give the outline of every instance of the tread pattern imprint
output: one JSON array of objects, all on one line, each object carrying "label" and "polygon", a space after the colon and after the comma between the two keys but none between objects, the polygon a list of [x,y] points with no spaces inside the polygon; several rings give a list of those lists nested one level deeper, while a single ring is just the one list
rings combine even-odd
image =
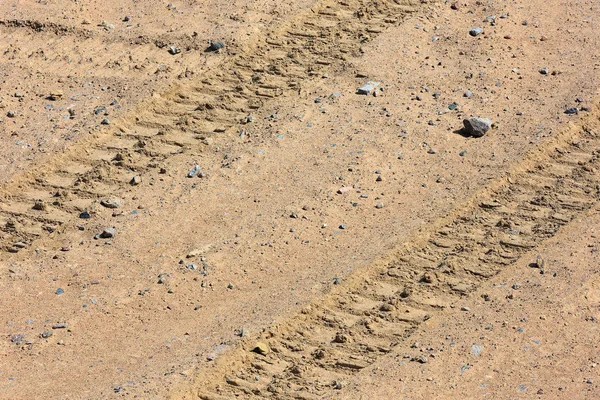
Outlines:
[{"label": "tread pattern imprint", "polygon": [[[411,335],[420,324],[437,315],[550,237],[579,214],[596,204],[599,196],[598,173],[600,166],[600,114],[595,107],[589,117],[526,156],[507,176],[487,186],[443,220],[438,221],[375,264],[359,270],[325,296],[286,321],[265,331],[259,338],[244,338],[239,345],[201,373],[193,388],[180,396],[207,400],[230,399],[317,399],[334,397],[337,385],[369,366]],[[28,251],[39,237],[57,238],[65,232],[76,229],[78,215],[100,198],[132,190],[131,177],[160,174],[160,168],[172,155],[184,152],[199,152],[212,141],[238,137],[248,115],[268,103],[301,93],[304,81],[320,74],[323,68],[342,70],[350,68],[347,58],[360,55],[362,45],[423,6],[418,0],[324,0],[289,21],[271,29],[222,64],[187,86],[180,86],[143,102],[105,131],[96,134],[48,160],[44,168],[15,178],[0,189],[0,250],[11,252]]]},{"label": "tread pattern imprint", "polygon": [[253,37],[218,66],[211,68],[190,84],[174,87],[168,92],[145,100],[105,130],[93,134],[70,147],[62,154],[52,155],[42,163],[43,167],[18,175],[0,188],[0,252],[16,253],[31,248],[34,241],[41,238],[57,238],[64,232],[76,229],[78,216],[101,198],[132,191],[131,178],[158,175],[171,156],[182,153],[197,154],[216,140],[236,140],[248,121],[248,117],[269,102],[278,102],[300,93],[304,82],[314,76],[321,76],[323,68],[343,70],[350,67],[347,58],[361,55],[361,46],[374,38],[387,27],[399,23],[402,17],[423,6],[416,0],[322,0],[291,19]]}]

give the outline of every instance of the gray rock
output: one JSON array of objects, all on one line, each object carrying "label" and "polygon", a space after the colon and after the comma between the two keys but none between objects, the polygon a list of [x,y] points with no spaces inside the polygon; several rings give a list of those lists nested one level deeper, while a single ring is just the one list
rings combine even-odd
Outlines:
[{"label": "gray rock", "polygon": [[105,238],[103,239],[115,237],[114,236],[115,232],[115,229],[113,228],[107,228],[98,236],[101,238]]},{"label": "gray rock", "polygon": [[477,345],[473,344],[471,348],[471,353],[475,356],[479,356],[483,350],[484,348],[484,346],[482,345]]},{"label": "gray rock", "polygon": [[544,67],[539,70],[539,73],[543,75],[547,75],[549,72],[549,71],[548,67]]},{"label": "gray rock", "polygon": [[578,113],[578,109],[575,107],[570,107],[564,111],[565,114],[570,115],[577,115]]},{"label": "gray rock", "polygon": [[100,202],[101,205],[107,208],[114,209],[120,207],[120,200],[115,198],[109,198],[107,199],[102,199]]},{"label": "gray rock", "polygon": [[200,166],[198,165],[196,165],[188,172],[187,177],[189,178],[193,178],[200,170]]},{"label": "gray rock", "polygon": [[475,37],[483,33],[483,29],[479,27],[473,27],[475,28],[471,28],[471,30],[469,32],[470,35],[474,37]]},{"label": "gray rock", "polygon": [[371,94],[376,87],[380,85],[380,82],[369,81],[364,85],[361,87],[357,89],[357,94],[366,95],[367,95]]},{"label": "gray rock", "polygon": [[470,136],[477,137],[483,137],[490,128],[492,124],[491,120],[487,118],[472,117],[463,120],[464,128],[465,132]]},{"label": "gray rock", "polygon": [[82,212],[81,212],[79,216],[79,218],[86,219],[92,218],[91,217],[90,213],[86,210]]},{"label": "gray rock", "polygon": [[216,41],[210,41],[209,46],[207,50],[210,51],[217,51],[223,48],[224,48],[224,44],[222,42]]},{"label": "gray rock", "polygon": [[175,46],[170,46],[168,51],[171,55],[175,55],[181,53],[181,49]]}]

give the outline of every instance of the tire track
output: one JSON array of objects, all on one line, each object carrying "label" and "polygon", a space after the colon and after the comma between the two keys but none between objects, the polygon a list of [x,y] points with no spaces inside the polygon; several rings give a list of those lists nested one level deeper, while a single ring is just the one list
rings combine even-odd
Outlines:
[{"label": "tire track", "polygon": [[[73,145],[65,154],[54,156],[44,163],[44,168],[24,174],[7,183],[0,192],[0,248],[13,253],[29,248],[36,239],[49,236],[53,238],[76,228],[77,216],[92,207],[92,203],[108,195],[117,196],[132,189],[130,183],[133,177],[150,177],[160,174],[160,168],[172,155],[183,153],[198,155],[211,140],[233,140],[250,120],[250,116],[267,103],[298,95],[304,82],[326,68],[331,70],[348,68],[347,57],[360,55],[362,44],[369,42],[388,26],[398,23],[407,13],[416,11],[420,3],[410,0],[350,0],[346,1],[324,0],[290,20],[250,40],[246,47],[217,68],[209,69],[203,76],[189,85],[177,87],[165,94],[148,99],[115,123],[113,128]],[[144,181],[132,190],[145,190]]]},{"label": "tire track", "polygon": [[[331,398],[343,383],[408,338],[421,323],[459,304],[460,299],[537,247],[546,239],[555,235],[560,228],[596,204],[600,198],[600,112],[596,111],[584,124],[568,131],[531,153],[506,177],[494,182],[445,219],[433,224],[424,232],[400,247],[385,259],[369,268],[361,269],[323,298],[319,299],[282,324],[270,328],[258,338],[246,338],[233,350],[201,373],[192,390],[180,396],[211,400],[239,398],[264,399],[310,399]],[[543,274],[543,260],[537,260],[537,266]]]}]

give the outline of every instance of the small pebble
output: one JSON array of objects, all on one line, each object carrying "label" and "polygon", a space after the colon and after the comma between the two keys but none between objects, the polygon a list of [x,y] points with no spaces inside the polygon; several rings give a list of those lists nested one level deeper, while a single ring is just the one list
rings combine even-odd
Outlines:
[{"label": "small pebble", "polygon": [[570,107],[564,111],[565,114],[570,115],[577,115],[579,110],[575,107]]},{"label": "small pebble", "polygon": [[470,35],[474,37],[475,37],[483,33],[483,29],[479,27],[473,27],[475,28],[471,28],[471,30],[469,32]]},{"label": "small pebble", "polygon": [[115,232],[115,229],[113,228],[107,228],[98,236],[101,238],[105,238],[103,239],[115,237],[114,236]]},{"label": "small pebble", "polygon": [[222,42],[218,41],[210,41],[210,43],[208,49],[210,51],[217,51],[223,48],[224,48],[224,44]]}]

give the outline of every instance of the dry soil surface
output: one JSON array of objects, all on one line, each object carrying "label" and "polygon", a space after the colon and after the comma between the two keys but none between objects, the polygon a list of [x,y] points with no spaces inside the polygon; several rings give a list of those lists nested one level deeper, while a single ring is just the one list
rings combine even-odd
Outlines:
[{"label": "dry soil surface", "polygon": [[[434,398],[595,398],[598,302],[595,224],[599,200],[600,116],[598,105],[600,7],[595,1],[465,2],[454,3],[380,0],[153,2],[56,2],[11,1],[0,5],[1,140],[0,175],[0,304],[2,308],[0,398],[201,398],[205,399]],[[468,137],[460,131],[464,117],[489,117],[494,124],[483,138]],[[377,83],[367,96],[356,90],[370,81]],[[210,39],[225,44],[219,51],[206,51]]]}]

